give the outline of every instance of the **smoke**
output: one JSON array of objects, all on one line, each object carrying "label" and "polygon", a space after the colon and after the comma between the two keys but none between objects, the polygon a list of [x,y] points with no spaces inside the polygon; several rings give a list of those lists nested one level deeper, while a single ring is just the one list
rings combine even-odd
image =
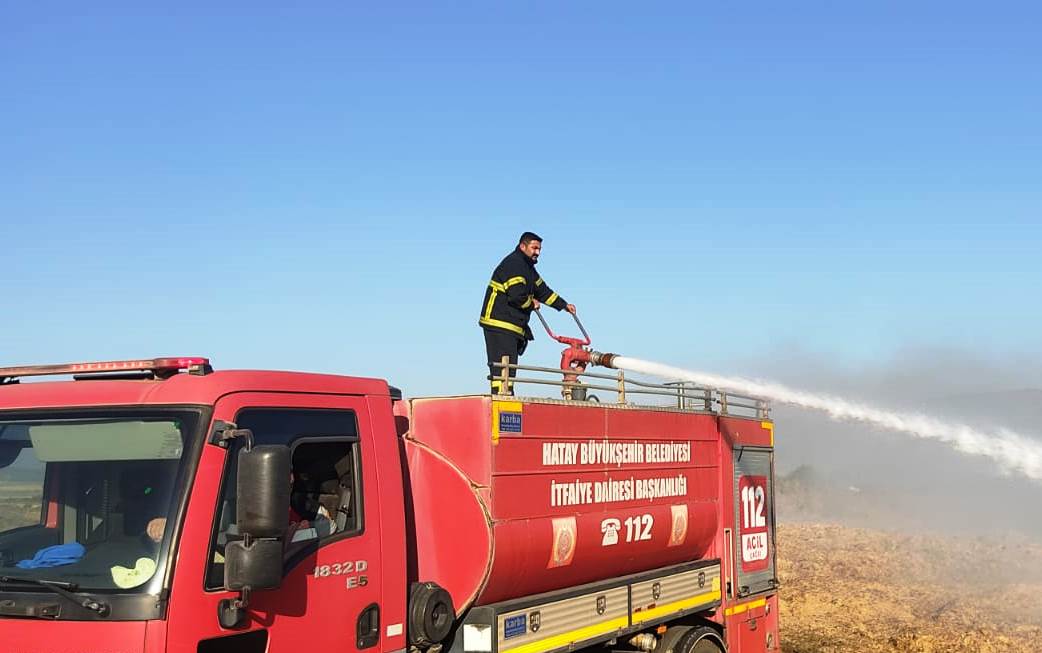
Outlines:
[{"label": "smoke", "polygon": [[614,365],[620,369],[689,382],[762,398],[796,407],[823,412],[833,420],[863,423],[923,439],[939,441],[962,453],[991,459],[1004,473],[1017,473],[1035,481],[1042,481],[1042,442],[1035,441],[1006,428],[985,432],[962,423],[946,421],[925,415],[890,411],[826,394],[819,394],[794,389],[781,384],[738,377],[727,377],[704,372],[688,370],[628,357],[616,357]]},{"label": "smoke", "polygon": [[[1042,523],[1035,507],[1042,497],[1038,481],[1002,465],[990,457],[966,454],[938,439],[916,436],[863,421],[837,421],[824,412],[774,401],[771,414],[775,421],[778,517],[783,521],[827,522],[902,532],[1004,537],[1013,545],[1023,535],[1035,542],[1042,541]],[[962,425],[981,435],[997,435],[1010,430],[1034,445],[1031,439],[1042,431],[1042,357],[1032,352],[1001,353],[917,346],[899,349],[890,356],[854,364],[792,345],[745,358],[727,358],[726,367],[742,379],[772,379],[791,390],[797,388],[808,394],[844,398],[847,402],[901,415],[928,416],[941,423]],[[683,358],[682,367],[705,369]]]}]

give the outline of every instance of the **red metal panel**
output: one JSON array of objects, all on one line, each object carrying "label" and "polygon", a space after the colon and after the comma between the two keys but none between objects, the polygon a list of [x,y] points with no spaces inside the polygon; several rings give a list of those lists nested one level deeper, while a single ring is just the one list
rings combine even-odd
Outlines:
[{"label": "red metal panel", "polygon": [[769,421],[764,421],[757,419],[730,417],[719,417],[720,431],[724,438],[734,445],[773,447],[773,423]]},{"label": "red metal panel", "polygon": [[153,620],[146,622],[146,628],[144,649],[144,653],[166,653],[167,623],[165,620]]},{"label": "red metal panel", "polygon": [[760,619],[753,618],[742,622],[738,625],[739,643],[738,653],[760,653],[766,650],[766,632]]},{"label": "red metal panel", "polygon": [[[402,650],[407,646],[404,630],[395,635],[386,626],[406,622],[406,597],[400,594],[402,588],[408,586],[408,568],[406,547],[402,546],[406,529],[406,502],[399,441],[395,434],[395,422],[390,396],[367,396],[368,414],[373,436],[372,445],[375,451],[375,474],[379,491],[379,515],[371,515],[372,523],[378,518],[381,536],[377,539],[381,550],[380,561],[381,567],[372,582],[380,584],[381,621],[385,627],[380,646],[382,650]],[[332,549],[330,557],[345,550]],[[363,498],[367,490],[363,487]]]},{"label": "red metal panel", "polygon": [[[176,566],[173,571],[173,582],[166,622],[183,625],[181,631],[168,632],[168,645],[174,650],[189,650],[197,645],[199,640],[214,636],[219,630],[216,621],[217,607],[220,599],[236,597],[234,592],[203,592],[214,517],[214,508],[217,502],[227,451],[217,445],[205,445],[201,455],[181,532]],[[234,413],[230,412],[215,417],[232,421]]]},{"label": "red metal panel", "polygon": [[528,435],[547,437],[603,437],[606,432],[606,413],[608,409],[603,407],[567,406],[550,404],[526,403],[523,408],[524,433]]},{"label": "red metal panel", "polygon": [[606,437],[617,438],[635,437],[639,438],[716,439],[717,435],[716,420],[715,416],[669,411],[647,410],[607,410]]},{"label": "red metal panel", "polygon": [[772,645],[767,648],[768,651],[775,651],[780,649],[780,630],[779,607],[779,599],[777,595],[772,595],[767,598],[767,605],[765,611],[764,622],[764,629],[771,634],[770,640]]},{"label": "red metal panel", "polygon": [[146,622],[128,622],[124,621],[110,622],[60,621],[4,618],[2,628],[3,650],[20,653],[81,653],[85,651],[115,651],[130,653],[141,653],[144,649]]},{"label": "red metal panel", "polygon": [[728,650],[737,653],[767,653],[780,650],[777,595],[765,599],[746,600],[746,604],[757,606],[727,618],[727,626],[725,633],[728,640]]},{"label": "red metal panel", "polygon": [[407,440],[405,447],[411,490],[411,524],[413,528],[409,544],[410,566],[416,569],[416,580],[437,582],[452,595],[454,606],[460,612],[475,599],[487,576],[493,553],[492,533],[484,504],[466,477],[443,456],[424,445]]},{"label": "red metal panel", "polygon": [[[552,518],[500,521],[494,527],[496,547],[494,563],[487,585],[479,598],[479,603],[488,603],[618,576],[704,557],[717,526],[715,504],[706,502],[690,502],[671,505],[664,504],[581,513],[561,519],[574,522],[563,527]],[[673,505],[686,509],[686,529],[681,529],[675,545],[669,546],[674,533]],[[605,520],[617,520],[617,529],[605,529]],[[634,541],[626,542],[628,534]],[[614,531],[610,540],[608,530]],[[646,535],[648,539],[636,539]]]},{"label": "red metal panel", "polygon": [[453,462],[474,483],[487,486],[491,479],[492,457],[491,400],[487,396],[466,397],[412,400],[408,438],[425,444]]}]

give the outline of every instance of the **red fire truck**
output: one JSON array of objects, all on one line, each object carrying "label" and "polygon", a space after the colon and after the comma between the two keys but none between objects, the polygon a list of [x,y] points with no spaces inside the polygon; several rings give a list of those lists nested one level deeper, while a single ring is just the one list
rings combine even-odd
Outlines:
[{"label": "red fire truck", "polygon": [[[0,369],[0,648],[8,653],[239,651],[542,653],[587,649],[665,653],[761,652],[779,649],[773,514],[773,429],[765,403],[707,389],[571,371],[565,381],[539,377],[547,369],[518,367],[511,396],[485,395],[405,399],[383,380],[280,371],[213,371],[206,358],[159,359]],[[543,388],[564,385],[566,399],[523,397],[523,388]],[[578,376],[593,377],[591,386],[573,395]],[[42,375],[72,375],[72,380],[45,381]],[[612,390],[597,402],[593,390]]]}]

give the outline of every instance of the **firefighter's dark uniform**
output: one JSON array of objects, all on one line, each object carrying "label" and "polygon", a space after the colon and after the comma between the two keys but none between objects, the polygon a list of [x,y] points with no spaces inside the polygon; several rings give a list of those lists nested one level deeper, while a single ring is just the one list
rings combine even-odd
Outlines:
[{"label": "firefighter's dark uniform", "polygon": [[[485,293],[479,323],[484,332],[493,392],[498,394],[503,393],[502,382],[494,378],[502,375],[502,369],[493,367],[493,363],[500,363],[503,356],[509,356],[511,364],[517,364],[518,359],[533,336],[528,324],[535,300],[561,311],[568,303],[549,287],[539,276],[532,261],[519,249],[515,249],[496,267]],[[510,377],[515,376],[516,370],[510,370]]]}]

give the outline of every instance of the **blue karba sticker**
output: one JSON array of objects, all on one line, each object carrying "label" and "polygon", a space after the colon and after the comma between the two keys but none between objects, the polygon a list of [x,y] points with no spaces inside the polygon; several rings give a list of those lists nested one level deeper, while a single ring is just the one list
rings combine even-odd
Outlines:
[{"label": "blue karba sticker", "polygon": [[507,639],[518,636],[523,635],[527,632],[527,616],[523,614],[505,618],[504,627],[504,638]]},{"label": "blue karba sticker", "polygon": [[499,412],[499,432],[522,433],[522,414],[519,412]]}]

